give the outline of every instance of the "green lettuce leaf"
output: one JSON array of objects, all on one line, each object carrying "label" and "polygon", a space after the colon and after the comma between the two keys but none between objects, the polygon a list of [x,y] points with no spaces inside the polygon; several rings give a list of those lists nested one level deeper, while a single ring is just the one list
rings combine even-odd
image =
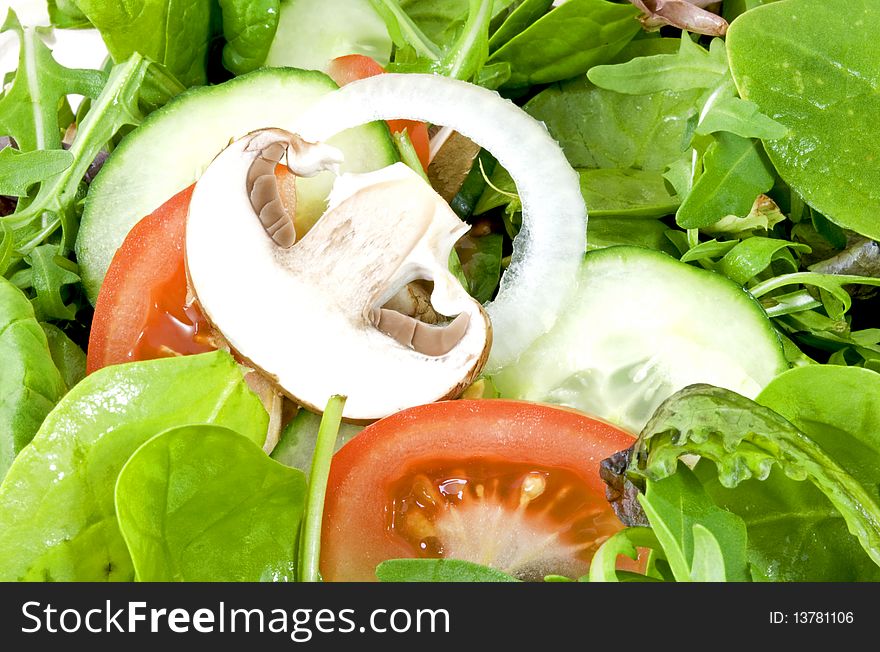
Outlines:
[{"label": "green lettuce leaf", "polygon": [[[775,466],[793,480],[808,480],[823,493],[844,519],[851,534],[856,537],[874,563],[880,565],[880,507],[877,488],[880,477],[880,467],[874,466],[868,473],[834,448],[825,449],[821,443],[772,410],[728,390],[704,385],[694,385],[680,391],[662,404],[640,435],[635,451],[635,472],[655,481],[673,475],[678,468],[678,459],[684,455],[697,455],[716,464],[720,484],[730,489],[752,478],[765,481]],[[861,389],[856,396],[869,396]],[[865,435],[861,442],[872,438]]]},{"label": "green lettuce leaf", "polygon": [[47,417],[31,443],[19,454],[0,488],[0,580],[42,580],[75,581],[133,580],[134,568],[117,523],[114,504],[114,490],[119,471],[138,447],[157,434],[176,426],[206,423],[234,429],[262,446],[269,419],[259,399],[249,390],[235,361],[225,352],[203,354],[107,367],[90,375],[72,389]]},{"label": "green lettuce leaf", "polygon": [[14,459],[33,438],[46,416],[64,394],[67,388],[61,375],[53,362],[46,336],[35,317],[32,306],[22,292],[5,279],[0,276],[0,358],[2,365],[0,376],[0,462],[0,481],[5,476]]},{"label": "green lettuce leaf", "polygon": [[296,569],[296,539],[303,511],[306,485],[303,473],[272,461],[255,442],[227,428],[214,425],[191,425],[174,428],[149,440],[131,456],[119,474],[115,492],[115,506],[120,529],[130,552],[137,579],[141,581],[294,581]]}]

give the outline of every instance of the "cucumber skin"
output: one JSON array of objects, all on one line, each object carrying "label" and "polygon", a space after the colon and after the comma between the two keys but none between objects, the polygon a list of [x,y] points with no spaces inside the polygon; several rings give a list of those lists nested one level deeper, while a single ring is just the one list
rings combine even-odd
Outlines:
[{"label": "cucumber skin", "polygon": [[[193,183],[205,168],[230,140],[259,128],[285,125],[277,122],[292,123],[300,113],[321,96],[338,88],[330,78],[321,72],[286,68],[264,68],[215,86],[190,88],[151,114],[119,144],[93,182],[86,199],[75,249],[87,295],[93,306],[113,256],[134,224],[176,193]],[[193,146],[192,132],[205,129],[206,121],[193,120],[185,113],[193,110],[204,111],[235,99],[239,104],[247,104],[255,98],[283,97],[283,107],[291,106],[291,102],[311,96],[310,100],[280,118],[266,118],[271,124],[252,119],[253,111],[243,119],[241,115],[230,117],[227,125],[235,123],[230,129],[219,124],[219,136],[194,137],[196,142],[213,141],[209,151],[183,173],[174,170],[174,163],[184,148]],[[370,157],[353,157],[342,166],[343,171],[369,171],[389,165],[399,160],[385,123],[373,123],[339,136],[346,143],[355,140],[363,141]],[[156,139],[173,140],[173,145],[181,149],[165,148],[153,167],[157,170],[146,175],[148,182],[139,191],[136,180],[145,178],[143,161],[156,156],[156,147],[149,142]],[[305,200],[311,193],[306,184],[318,185],[315,180],[305,180],[303,190]],[[277,102],[269,105],[269,113],[279,113]],[[244,93],[251,86],[255,93]],[[225,114],[213,118],[226,120]],[[330,142],[339,145],[335,137]]]},{"label": "cucumber skin", "polygon": [[[731,359],[729,378],[746,377],[752,379],[758,390],[789,366],[785,358],[780,337],[759,302],[740,286],[719,274],[683,263],[663,252],[632,246],[616,246],[586,253],[581,270],[581,284],[572,299],[572,303],[586,300],[582,292],[588,292],[591,276],[605,283],[614,282],[607,276],[618,275],[621,279],[640,273],[637,289],[645,292],[644,303],[648,305],[653,284],[667,278],[670,284],[688,283],[681,290],[683,298],[681,305],[667,304],[668,314],[684,314],[680,309],[699,296],[700,310],[687,313],[687,322],[697,326],[697,337],[718,330],[717,347],[704,349],[707,357],[714,354]],[[526,351],[516,363],[503,369],[492,377],[502,397],[557,403],[594,414],[636,432],[644,425],[643,412],[650,403],[650,414],[662,400],[683,387],[672,387],[667,396],[639,399],[640,384],[632,380],[628,385],[619,383],[621,369],[615,368],[577,368],[577,346],[588,347],[582,341],[606,342],[615,340],[609,329],[597,336],[588,334],[602,327],[602,315],[589,319],[577,314],[561,317],[557,324]],[[633,325],[631,337],[638,339],[642,321],[636,313],[628,321]],[[572,386],[585,388],[581,404],[571,404]],[[646,331],[642,335],[656,345],[656,332]],[[730,340],[748,333],[748,338],[735,347]],[[672,351],[677,333],[666,335]],[[654,353],[668,350],[658,344]],[[576,314],[579,309],[575,303],[571,312]],[[584,334],[581,338],[573,337],[573,333]],[[627,281],[621,280],[621,292]],[[619,304],[626,305],[628,300],[622,299]],[[687,384],[702,381],[694,379]]]}]

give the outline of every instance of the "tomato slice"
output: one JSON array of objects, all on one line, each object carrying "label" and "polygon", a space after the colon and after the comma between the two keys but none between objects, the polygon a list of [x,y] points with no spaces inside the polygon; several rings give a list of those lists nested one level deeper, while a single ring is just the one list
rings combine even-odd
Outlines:
[{"label": "tomato slice", "polygon": [[[540,579],[552,573],[576,578],[587,572],[594,551],[607,538],[623,527],[605,498],[605,488],[598,471],[601,460],[632,445],[634,436],[608,423],[569,410],[532,403],[501,400],[462,400],[437,403],[408,409],[372,424],[337,452],[332,461],[322,531],[321,575],[328,581],[375,581],[375,566],[388,558],[443,557],[462,559],[496,567],[523,579]],[[638,568],[636,563],[621,568]]]},{"label": "tomato slice", "polygon": [[[364,55],[354,54],[339,57],[331,61],[329,67],[329,75],[340,87],[354,81],[386,73],[381,65],[373,59]],[[407,120],[388,120],[388,125],[391,133],[407,132],[423,167],[427,170],[430,160],[430,146],[427,125],[423,122]]]},{"label": "tomato slice", "polygon": [[134,226],[115,255],[98,296],[88,346],[87,369],[89,373],[108,365],[180,354],[194,354],[214,349],[206,335],[210,330],[206,321],[195,306],[187,305],[186,297],[187,289],[184,255],[185,228],[189,202],[192,192],[192,186],[177,194]]}]

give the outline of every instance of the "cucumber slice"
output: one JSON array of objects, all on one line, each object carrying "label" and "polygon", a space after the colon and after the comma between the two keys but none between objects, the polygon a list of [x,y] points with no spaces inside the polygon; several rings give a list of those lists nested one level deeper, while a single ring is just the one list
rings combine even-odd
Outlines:
[{"label": "cucumber slice", "polygon": [[[292,128],[297,118],[319,98],[338,87],[326,76],[319,72],[281,68],[259,70],[216,86],[191,89],[151,115],[119,145],[96,178],[87,197],[76,245],[76,251],[84,285],[93,305],[113,256],[133,225],[179,191],[193,183],[218,153],[233,139],[263,127]],[[385,123],[374,123],[345,132],[328,141],[346,154],[342,171],[361,172],[376,170],[397,161],[397,155]],[[334,178],[329,172],[310,179],[297,179],[298,216],[314,221],[323,213],[327,196]]]},{"label": "cucumber slice", "polygon": [[542,401],[571,407],[606,419],[636,433],[642,429],[660,403],[676,391],[695,383],[709,383],[754,398],[773,378],[787,368],[780,339],[761,306],[745,290],[723,276],[685,264],[661,252],[630,246],[618,246],[587,253],[582,264],[579,283],[567,310],[549,333],[540,338],[512,365],[504,368],[492,378],[503,397]]},{"label": "cucumber slice", "polygon": [[[322,416],[301,408],[293,419],[283,430],[278,443],[271,453],[271,457],[282,464],[303,471],[307,480],[310,474],[311,466],[317,441],[318,432]],[[340,426],[336,442],[335,451],[339,449],[363,430],[365,426],[361,426],[343,422]]]},{"label": "cucumber slice", "polygon": [[329,61],[340,56],[352,54],[361,54],[371,57],[384,67],[389,61],[392,48],[392,42],[384,22],[371,5],[370,0],[283,0],[281,4],[278,26],[267,56],[265,64],[271,66],[292,66],[300,68],[326,71]]}]

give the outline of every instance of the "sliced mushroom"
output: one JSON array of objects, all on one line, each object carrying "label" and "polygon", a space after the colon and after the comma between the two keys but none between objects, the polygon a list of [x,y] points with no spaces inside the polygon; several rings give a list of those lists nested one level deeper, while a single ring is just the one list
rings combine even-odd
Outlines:
[{"label": "sliced mushroom", "polygon": [[[277,238],[276,221],[262,219],[268,203],[260,193],[254,202],[255,177],[286,155],[288,168],[300,175],[336,164],[336,151],[317,144],[297,150],[301,141],[278,130],[263,130],[234,142],[215,159],[195,186],[187,222],[186,255],[190,284],[202,311],[241,357],[265,372],[288,397],[318,412],[333,394],[347,394],[344,418],[359,421],[373,420],[411,406],[455,396],[475,379],[487,357],[491,339],[491,327],[481,305],[472,299],[447,268],[450,250],[468,228],[422,178],[400,163],[372,173],[340,176],[334,185],[326,212],[307,234],[294,244]],[[429,301],[433,316],[427,310],[398,311],[391,300],[414,281],[433,283]]]}]

